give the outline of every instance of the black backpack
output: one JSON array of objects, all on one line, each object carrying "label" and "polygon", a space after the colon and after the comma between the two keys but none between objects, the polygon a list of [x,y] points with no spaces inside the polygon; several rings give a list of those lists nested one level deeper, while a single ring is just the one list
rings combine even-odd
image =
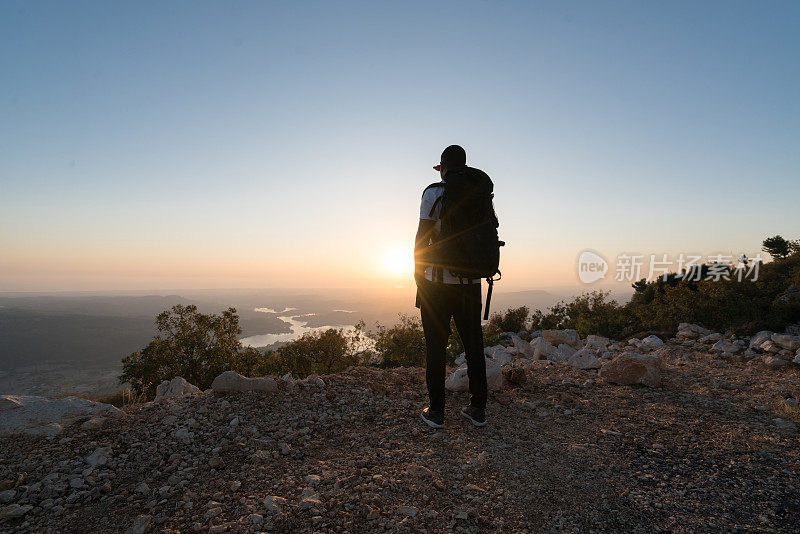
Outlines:
[{"label": "black backpack", "polygon": [[441,206],[439,216],[441,228],[438,238],[426,251],[425,258],[434,268],[434,280],[438,271],[440,281],[442,271],[446,269],[453,275],[466,282],[476,278],[485,278],[489,284],[484,319],[488,319],[491,294],[495,275],[501,275],[499,268],[499,250],[505,243],[499,240],[497,229],[499,225],[493,206],[493,183],[486,173],[478,169],[466,167],[462,170],[448,172],[443,182],[431,185],[445,188],[428,215],[433,216],[437,205]]}]

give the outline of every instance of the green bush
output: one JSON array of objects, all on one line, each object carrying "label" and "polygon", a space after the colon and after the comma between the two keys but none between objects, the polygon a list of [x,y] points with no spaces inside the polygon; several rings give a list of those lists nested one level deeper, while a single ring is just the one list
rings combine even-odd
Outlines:
[{"label": "green bush", "polygon": [[[400,322],[390,328],[377,324],[377,331],[369,334],[375,343],[375,350],[378,356],[377,365],[384,368],[404,366],[424,366],[426,361],[426,344],[420,319],[403,314],[399,314]],[[451,364],[464,351],[462,342],[457,334],[455,323],[451,320],[450,328],[451,332],[446,351],[447,362]]]},{"label": "green bush", "polygon": [[199,313],[194,305],[178,305],[158,315],[156,321],[159,333],[146,347],[122,359],[123,372],[119,379],[120,383],[129,382],[135,395],[150,398],[155,395],[156,385],[179,375],[202,389],[208,388],[215,377],[225,370],[234,370],[243,374],[257,373],[265,368],[263,355],[255,349],[243,347],[237,337],[241,332],[238,315],[233,307],[223,311],[221,315]]},{"label": "green bush", "polygon": [[526,306],[522,306],[517,308],[511,308],[502,313],[495,312],[491,314],[486,329],[488,336],[505,332],[512,332],[516,333],[526,329],[527,324],[530,313],[530,309]]},{"label": "green bush", "polygon": [[266,354],[267,367],[270,374],[281,375],[288,373],[299,378],[303,378],[311,374],[328,374],[341,371],[351,366],[364,365],[368,364],[368,354],[362,349],[364,333],[364,322],[357,324],[354,333],[347,333],[342,329],[331,328],[323,331],[317,331],[306,333],[302,337]]},{"label": "green bush", "polygon": [[760,266],[758,280],[744,279],[740,282],[732,267],[726,271],[727,280],[705,280],[710,268],[707,264],[700,269],[700,280],[683,279],[677,274],[670,274],[666,280],[660,277],[654,281],[640,280],[632,285],[636,292],[625,306],[608,299],[608,293],[599,292],[587,293],[552,307],[545,313],[538,310],[532,316],[531,330],[554,328],[574,328],[582,335],[599,334],[622,340],[640,332],[656,332],[666,336],[672,336],[681,322],[697,323],[711,329],[723,332],[729,330],[741,334],[750,334],[763,329],[778,331],[800,320],[800,250],[794,251],[786,257]]},{"label": "green bush", "polygon": [[379,367],[417,366],[424,366],[426,357],[426,344],[420,320],[407,315],[401,314],[399,323],[390,328],[378,324],[376,332],[371,334],[375,341],[375,349],[380,357]]}]

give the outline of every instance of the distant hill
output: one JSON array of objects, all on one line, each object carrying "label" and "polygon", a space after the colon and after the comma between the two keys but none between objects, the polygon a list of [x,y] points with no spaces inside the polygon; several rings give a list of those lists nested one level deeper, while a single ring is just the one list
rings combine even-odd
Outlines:
[{"label": "distant hill", "polygon": [[[557,303],[563,297],[543,290],[524,290],[522,291],[510,292],[494,291],[490,307],[492,311],[497,311],[524,306],[528,306],[533,311],[537,309],[545,309]],[[485,293],[484,295],[484,304],[485,302]]]}]

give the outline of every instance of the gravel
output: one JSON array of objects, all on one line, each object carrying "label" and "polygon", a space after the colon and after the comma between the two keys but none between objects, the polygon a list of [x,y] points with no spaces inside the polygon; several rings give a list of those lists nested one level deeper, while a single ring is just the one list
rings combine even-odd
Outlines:
[{"label": "gravel", "polygon": [[490,395],[487,428],[476,428],[458,414],[468,394],[449,394],[444,430],[430,430],[418,418],[426,400],[423,369],[352,369],[320,380],[271,393],[247,392],[218,397],[211,393],[123,408],[128,417],[107,421],[98,428],[77,422],[55,438],[19,437],[0,440],[0,532],[335,532],[426,531],[430,532],[601,531],[794,531],[800,522],[800,440],[797,432],[800,371],[795,367],[772,369],[724,360],[668,342],[661,348],[663,380],[659,388],[616,386],[598,379],[596,371],[555,364],[530,369],[512,385]]}]

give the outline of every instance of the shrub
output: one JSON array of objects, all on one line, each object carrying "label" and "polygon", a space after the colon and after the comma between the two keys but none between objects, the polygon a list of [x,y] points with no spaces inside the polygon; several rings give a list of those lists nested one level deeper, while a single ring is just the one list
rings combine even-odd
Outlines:
[{"label": "shrub", "polygon": [[236,337],[241,333],[238,323],[239,319],[235,309],[231,307],[220,315],[199,313],[194,305],[177,305],[157,315],[156,322],[159,332],[147,346],[122,359],[123,372],[119,379],[120,383],[129,382],[135,395],[150,398],[155,394],[156,385],[179,375],[202,389],[208,388],[215,377],[225,370],[234,370],[243,374],[250,374],[263,368],[263,356],[255,349],[243,347]]},{"label": "shrub", "polygon": [[401,313],[399,323],[390,328],[378,324],[376,333],[371,334],[375,341],[375,349],[380,357],[379,367],[417,366],[424,366],[426,357],[426,344],[420,320]]},{"label": "shrub", "polygon": [[[426,361],[426,344],[421,323],[418,318],[400,314],[400,321],[391,328],[386,328],[378,323],[376,332],[369,334],[375,340],[375,350],[378,356],[378,366],[383,368],[403,366],[424,366]],[[450,328],[451,332],[446,350],[446,360],[450,365],[464,350],[463,345],[455,327],[455,322],[451,320]]]},{"label": "shrub", "polygon": [[354,333],[347,333],[342,329],[331,328],[323,331],[308,332],[298,339],[279,348],[275,351],[266,354],[267,367],[271,374],[280,375],[287,373],[297,377],[303,378],[311,374],[328,374],[338,372],[355,365],[363,365],[367,363],[368,353],[362,348],[364,322],[357,324]]},{"label": "shrub", "polygon": [[624,307],[620,306],[615,300],[609,300],[609,292],[596,291],[579,295],[570,301],[563,301],[550,308],[546,314],[538,310],[533,314],[531,330],[548,329],[576,329],[581,336],[596,334],[612,337],[622,337],[631,327],[631,322]]},{"label": "shrub", "polygon": [[521,307],[508,309],[503,313],[491,313],[487,326],[488,334],[507,332],[512,332],[516,333],[526,329],[528,318],[530,314],[530,310],[526,305]]},{"label": "shrub", "polygon": [[776,259],[782,259],[788,257],[795,247],[794,243],[787,240],[780,235],[776,235],[765,239],[762,244],[762,250],[766,252]]},{"label": "shrub", "polygon": [[767,264],[760,264],[758,280],[744,279],[740,282],[732,266],[725,271],[726,278],[717,281],[704,279],[711,269],[707,264],[699,268],[700,280],[686,279],[674,273],[650,282],[640,280],[633,284],[635,292],[630,301],[623,306],[608,298],[608,293],[587,293],[552,307],[547,313],[537,310],[532,317],[531,329],[564,328],[575,328],[581,335],[596,334],[622,339],[639,332],[657,332],[666,336],[674,334],[680,322],[693,322],[718,331],[731,331],[741,334],[750,334],[763,329],[778,331],[800,320],[800,251],[794,251],[786,257]]}]

